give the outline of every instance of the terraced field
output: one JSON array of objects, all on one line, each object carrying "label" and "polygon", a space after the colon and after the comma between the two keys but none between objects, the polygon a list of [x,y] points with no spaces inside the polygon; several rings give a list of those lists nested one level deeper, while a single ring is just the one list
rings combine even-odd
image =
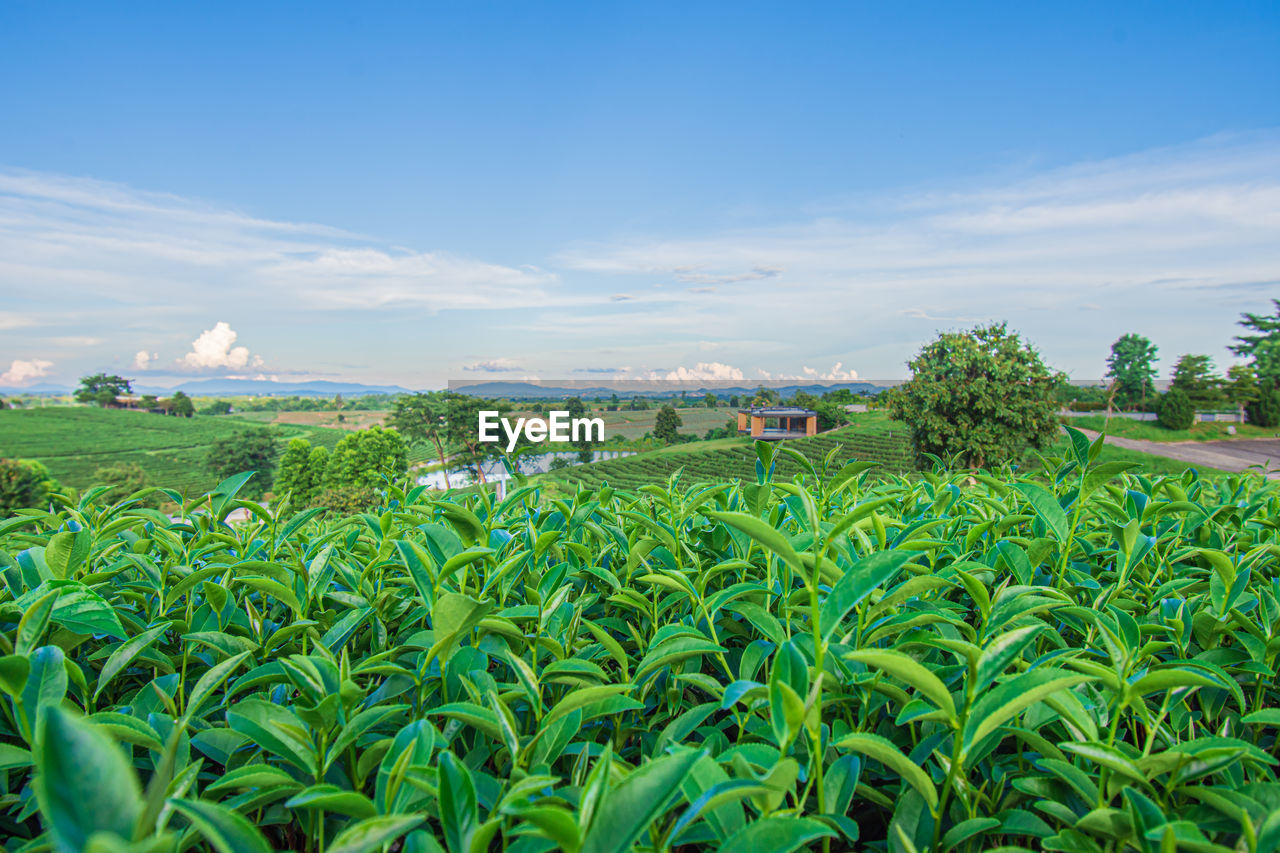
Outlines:
[{"label": "terraced field", "polygon": [[[755,482],[757,457],[753,445],[744,438],[743,443],[701,450],[696,445],[680,446],[666,452],[650,453],[593,463],[549,473],[546,478],[576,486],[595,488],[606,483],[616,488],[633,489],[645,484],[664,483],[679,469],[683,469],[682,481],[686,483],[740,481]],[[880,462],[884,473],[904,473],[913,469],[911,449],[904,434],[882,424],[867,427],[853,426],[831,431],[814,437],[787,441],[784,446],[798,452],[816,466],[820,466],[829,453],[836,451],[833,464],[837,467],[852,459],[865,459]],[[776,462],[775,477],[789,479],[802,471],[799,462],[785,454],[780,454]]]},{"label": "terraced field", "polygon": [[[143,412],[76,407],[0,411],[0,456],[39,460],[65,485],[81,488],[90,484],[97,469],[116,463],[137,463],[155,483],[164,483],[177,490],[204,491],[216,484],[216,478],[204,467],[210,446],[221,437],[259,427],[233,418],[217,417],[172,418]],[[332,449],[347,432],[340,430],[289,425],[261,426],[279,434],[281,442],[300,437]]]}]

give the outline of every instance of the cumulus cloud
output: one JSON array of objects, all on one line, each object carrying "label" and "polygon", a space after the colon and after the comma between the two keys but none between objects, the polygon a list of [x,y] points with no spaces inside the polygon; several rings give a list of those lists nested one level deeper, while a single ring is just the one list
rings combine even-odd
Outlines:
[{"label": "cumulus cloud", "polygon": [[854,369],[843,369],[843,362],[838,362],[829,370],[824,372],[806,366],[802,368],[804,376],[808,378],[823,380],[842,381],[850,381],[859,379],[858,374]]},{"label": "cumulus cloud", "polygon": [[[234,346],[238,334],[225,322],[217,322],[213,328],[205,331],[192,343],[192,351],[183,356],[180,363],[189,368],[200,369],[225,369],[238,370],[250,364],[250,350],[244,346]],[[261,359],[255,359],[254,366],[261,365]]]},{"label": "cumulus cloud", "polygon": [[0,375],[0,382],[11,385],[24,385],[35,379],[49,375],[49,371],[53,366],[53,362],[41,359],[25,360],[13,360],[9,369]]},{"label": "cumulus cloud", "polygon": [[666,373],[660,377],[656,376],[652,378],[662,378],[668,380],[739,380],[744,378],[743,372],[739,369],[730,365],[717,362],[699,362],[692,368],[681,366]]},{"label": "cumulus cloud", "polygon": [[145,350],[140,350],[135,354],[133,365],[136,370],[147,370],[152,362],[158,359],[158,353],[150,353]]}]

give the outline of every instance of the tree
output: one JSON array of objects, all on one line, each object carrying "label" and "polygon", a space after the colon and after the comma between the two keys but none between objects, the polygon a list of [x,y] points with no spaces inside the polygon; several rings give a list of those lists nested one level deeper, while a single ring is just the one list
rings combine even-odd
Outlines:
[{"label": "tree", "polygon": [[206,464],[209,470],[221,480],[248,471],[255,471],[255,476],[249,480],[241,491],[241,495],[249,499],[259,499],[271,487],[274,477],[275,463],[278,451],[275,439],[268,430],[249,430],[231,434],[216,440],[210,448]]},{"label": "tree", "polygon": [[408,394],[398,397],[395,401],[391,415],[387,418],[387,425],[395,429],[411,444],[428,445],[434,447],[444,475],[446,488],[450,487],[444,445],[447,438],[447,420],[448,404],[442,392]]},{"label": "tree", "polygon": [[1002,323],[978,327],[968,332],[944,333],[925,347],[909,365],[913,378],[894,389],[888,401],[892,417],[907,422],[916,454],[933,454],[947,460],[957,456],[965,466],[975,468],[1017,460],[1028,447],[1043,448],[1056,438],[1060,430],[1053,394],[1063,375],[1047,368],[1035,351]]},{"label": "tree", "polygon": [[1227,372],[1226,380],[1222,386],[1223,393],[1229,403],[1239,411],[1245,410],[1250,403],[1258,399],[1259,395],[1259,388],[1255,371],[1251,365],[1243,365],[1237,364],[1230,367]]},{"label": "tree", "polygon": [[1212,358],[1207,355],[1186,354],[1180,357],[1173,370],[1171,389],[1176,388],[1185,393],[1194,410],[1207,410],[1217,408],[1223,405],[1225,398],[1219,387],[1220,379],[1215,372]]},{"label": "tree", "polygon": [[704,404],[707,409],[714,409],[718,405],[718,400],[715,394],[711,392],[707,392],[704,396]]},{"label": "tree", "polygon": [[2,398],[0,398],[0,410],[10,409],[10,404]]},{"label": "tree", "polygon": [[770,406],[780,401],[780,396],[778,392],[772,389],[767,388],[761,385],[756,390],[750,404],[752,407],[761,406]]},{"label": "tree", "polygon": [[304,506],[310,504],[311,494],[311,484],[307,468],[312,447],[306,439],[295,438],[290,440],[277,466],[274,484],[274,490],[278,497],[283,497],[286,493],[291,494],[295,505]]},{"label": "tree", "polygon": [[1156,372],[1154,364],[1159,350],[1148,338],[1130,332],[1114,342],[1107,360],[1107,378],[1112,379],[1116,387],[1117,397],[1123,408],[1130,408],[1136,404],[1145,408],[1148,397],[1154,397]]},{"label": "tree", "polygon": [[169,412],[171,415],[189,418],[193,416],[195,411],[194,405],[189,397],[183,391],[179,390],[174,392],[170,400]]},{"label": "tree", "polygon": [[1260,390],[1258,397],[1246,404],[1248,422],[1257,426],[1265,428],[1272,428],[1280,426],[1280,389],[1274,388]]},{"label": "tree", "polygon": [[324,479],[325,489],[379,491],[383,486],[386,478],[401,477],[407,470],[407,445],[397,431],[375,426],[368,429],[351,432],[339,441],[328,461]]},{"label": "tree", "polygon": [[682,419],[671,405],[664,405],[657,413],[653,430],[653,436],[666,444],[671,444],[679,441],[678,429],[682,424]]},{"label": "tree", "polygon": [[231,413],[232,407],[231,403],[226,401],[218,400],[200,410],[200,414],[205,415],[227,415]]},{"label": "tree", "polygon": [[101,406],[105,406],[114,401],[118,396],[132,392],[131,380],[115,375],[101,373],[80,378],[80,386],[74,393],[74,397],[78,402],[95,404]]},{"label": "tree", "polygon": [[139,401],[140,408],[147,409],[153,409],[158,407],[159,403],[157,396],[153,395],[143,395]]},{"label": "tree", "polygon": [[48,500],[62,490],[61,486],[51,475],[44,465],[33,460],[19,460],[0,458],[0,518],[7,518],[21,509],[34,508],[47,508]]},{"label": "tree", "polygon": [[819,431],[827,431],[852,422],[852,417],[842,404],[834,401],[822,400],[812,407],[817,412],[817,427]]},{"label": "tree", "polygon": [[343,397],[341,393],[337,393],[333,401],[332,405],[335,410],[341,410],[344,405],[344,401]]},{"label": "tree", "polygon": [[583,417],[586,412],[586,408],[582,400],[578,397],[570,397],[565,402],[565,410],[568,414],[570,418],[576,418]]},{"label": "tree", "polygon": [[1256,333],[1237,335],[1234,340],[1239,342],[1228,347],[1235,355],[1249,358],[1261,388],[1280,388],[1280,299],[1272,298],[1275,315],[1245,313],[1237,324]]},{"label": "tree", "polygon": [[1195,409],[1188,395],[1182,388],[1172,387],[1161,397],[1158,413],[1158,421],[1160,425],[1168,429],[1181,431],[1189,429],[1194,421]]},{"label": "tree", "polygon": [[486,483],[482,467],[486,461],[498,457],[505,449],[505,442],[479,442],[479,414],[481,410],[496,411],[500,417],[510,410],[510,405],[500,401],[486,400],[479,398],[450,392],[445,394],[446,404],[446,435],[450,444],[461,449],[459,454],[465,463],[474,470],[480,483]]},{"label": "tree", "polygon": [[297,486],[300,490],[304,488],[308,504],[315,505],[325,483],[331,454],[328,448],[321,446],[316,446],[310,450],[305,469],[305,476],[300,476],[297,481]]},{"label": "tree", "polygon": [[809,393],[801,390],[795,392],[791,399],[791,403],[796,406],[809,409],[816,409],[820,399]]}]

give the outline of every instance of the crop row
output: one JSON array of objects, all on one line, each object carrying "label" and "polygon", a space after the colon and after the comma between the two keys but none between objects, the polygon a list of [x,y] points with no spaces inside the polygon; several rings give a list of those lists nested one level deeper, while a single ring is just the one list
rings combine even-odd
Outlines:
[{"label": "crop row", "polygon": [[[732,480],[751,482],[756,479],[756,454],[750,446],[637,455],[572,467],[551,473],[549,477],[574,485],[594,488],[606,483],[618,488],[633,489],[645,484],[664,483],[678,470],[682,470],[681,480],[689,483],[724,482]],[[878,462],[882,472],[901,473],[912,469],[912,454],[909,444],[900,436],[864,433],[856,428],[846,428],[818,436],[785,442],[785,446],[802,454],[815,465],[823,464],[829,453],[836,452],[832,462],[836,467],[852,459],[866,459]],[[776,456],[775,475],[782,478],[794,477],[801,470],[796,460],[784,454]]]},{"label": "crop row", "polygon": [[[0,832],[6,851],[420,851],[538,853],[843,850],[1268,851],[1280,848],[1280,485],[1253,475],[1149,477],[1075,434],[1065,455],[1014,479],[964,472],[871,479],[862,462],[785,479],[770,444],[754,448],[766,481],[582,492],[560,500],[520,483],[498,504],[484,491],[444,496],[391,485],[373,513],[328,518],[321,509],[279,516],[235,497],[243,476],[184,506],[180,519],[87,495],[53,512],[33,508],[0,523]],[[236,508],[251,511],[245,524],[224,523]]]}]

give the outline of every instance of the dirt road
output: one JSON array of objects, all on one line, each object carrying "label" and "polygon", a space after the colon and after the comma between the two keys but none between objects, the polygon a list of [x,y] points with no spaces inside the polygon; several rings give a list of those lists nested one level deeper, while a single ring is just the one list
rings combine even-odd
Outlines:
[{"label": "dirt road", "polygon": [[[1108,444],[1123,448],[1186,462],[1190,464],[1234,472],[1246,470],[1254,466],[1266,466],[1269,470],[1269,479],[1280,479],[1280,439],[1242,439],[1215,441],[1156,442],[1108,436],[1106,440]],[[1098,433],[1090,430],[1081,430],[1092,439],[1096,439]]]}]

